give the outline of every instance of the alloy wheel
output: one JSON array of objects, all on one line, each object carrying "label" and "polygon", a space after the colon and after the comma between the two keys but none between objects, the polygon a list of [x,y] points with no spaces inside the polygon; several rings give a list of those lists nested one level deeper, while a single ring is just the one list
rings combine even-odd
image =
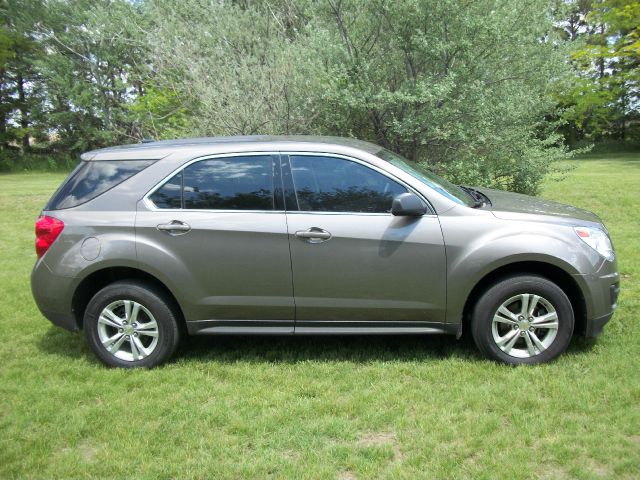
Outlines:
[{"label": "alloy wheel", "polygon": [[159,331],[157,322],[151,312],[144,305],[132,300],[117,300],[107,305],[100,313],[97,324],[98,335],[103,347],[110,353],[118,359],[131,362],[141,360],[149,356],[155,349],[158,343]]},{"label": "alloy wheel", "polygon": [[558,315],[554,306],[546,299],[541,296],[529,293],[524,293],[511,297],[502,303],[494,314],[492,324],[492,331],[493,339],[498,347],[506,354],[518,358],[528,358],[537,356],[549,348],[557,336],[559,324]]}]

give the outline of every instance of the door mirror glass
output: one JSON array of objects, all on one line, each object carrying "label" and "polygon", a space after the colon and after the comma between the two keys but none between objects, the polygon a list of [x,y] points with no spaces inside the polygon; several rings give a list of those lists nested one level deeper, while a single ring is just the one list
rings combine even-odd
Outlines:
[{"label": "door mirror glass", "polygon": [[395,216],[423,216],[427,211],[426,206],[422,200],[415,194],[407,192],[398,195],[393,199],[391,213]]}]

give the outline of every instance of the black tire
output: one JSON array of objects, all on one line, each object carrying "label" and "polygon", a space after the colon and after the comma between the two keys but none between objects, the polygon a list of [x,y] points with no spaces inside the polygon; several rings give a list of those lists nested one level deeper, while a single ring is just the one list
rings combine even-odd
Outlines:
[{"label": "black tire", "polygon": [[[134,280],[116,281],[105,287],[95,294],[88,304],[84,316],[84,331],[88,344],[99,359],[108,366],[128,368],[144,367],[148,368],[157,366],[168,360],[174,353],[180,340],[179,316],[171,300],[165,293],[146,282]],[[98,331],[98,318],[105,307],[120,300],[131,300],[144,306],[153,316],[157,325],[157,343],[149,355],[139,360],[125,360],[117,357],[106,349],[101,342]]]},{"label": "black tire", "polygon": [[[494,360],[511,365],[544,363],[553,360],[565,351],[570,342],[574,327],[574,314],[570,300],[561,288],[551,281],[543,277],[535,275],[513,275],[499,280],[491,286],[481,295],[474,308],[472,316],[471,331],[475,343],[480,351],[486,356]],[[507,354],[499,347],[493,335],[493,318],[499,307],[513,297],[526,293],[537,295],[547,300],[556,311],[558,327],[555,337],[547,348],[542,351],[535,349],[536,354],[532,356],[523,358]],[[520,333],[519,327],[496,323],[496,328],[512,328]],[[515,341],[520,350],[525,350],[526,346],[524,336],[522,340]],[[549,330],[538,330],[546,335]],[[528,335],[526,331],[522,335]],[[514,347],[513,351],[519,350]]]}]

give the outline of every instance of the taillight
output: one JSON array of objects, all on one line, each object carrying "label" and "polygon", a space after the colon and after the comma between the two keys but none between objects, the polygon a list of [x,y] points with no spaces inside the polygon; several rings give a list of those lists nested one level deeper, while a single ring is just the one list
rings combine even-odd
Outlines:
[{"label": "taillight", "polygon": [[62,221],[52,217],[46,216],[40,216],[36,222],[35,226],[36,240],[35,245],[38,258],[42,257],[50,247],[53,244],[64,228],[64,224]]}]

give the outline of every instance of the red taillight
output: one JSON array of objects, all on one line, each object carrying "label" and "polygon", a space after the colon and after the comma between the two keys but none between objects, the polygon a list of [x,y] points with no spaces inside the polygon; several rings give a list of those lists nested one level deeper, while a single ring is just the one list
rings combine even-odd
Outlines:
[{"label": "red taillight", "polygon": [[35,245],[38,258],[42,257],[54,242],[57,238],[64,228],[64,224],[62,221],[52,217],[46,216],[40,216],[36,222],[35,226],[36,240]]}]

